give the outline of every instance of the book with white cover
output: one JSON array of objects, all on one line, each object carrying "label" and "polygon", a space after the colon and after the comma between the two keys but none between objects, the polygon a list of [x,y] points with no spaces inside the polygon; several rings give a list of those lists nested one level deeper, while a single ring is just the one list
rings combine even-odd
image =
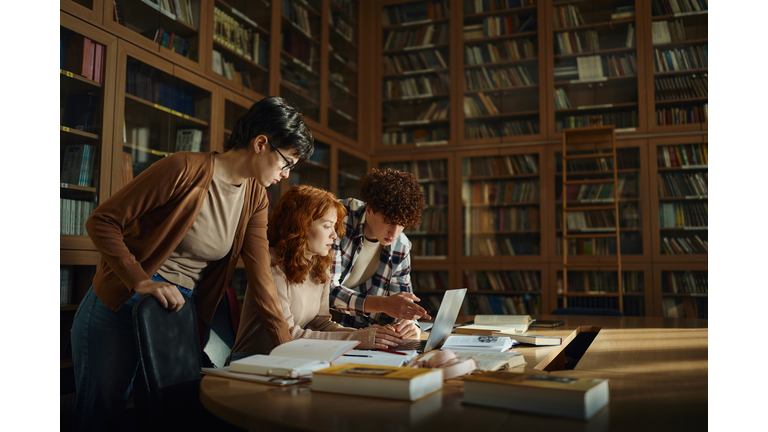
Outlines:
[{"label": "book with white cover", "polygon": [[255,355],[231,362],[230,367],[230,372],[247,373],[261,375],[291,377],[309,376],[317,370],[329,367],[332,362],[359,344],[359,341],[343,341],[299,339],[275,347],[268,355]]},{"label": "book with white cover", "polygon": [[485,334],[490,335],[497,332],[503,331],[511,333],[524,333],[533,321],[529,315],[475,315],[474,324],[461,326],[456,329],[456,333],[475,334]]},{"label": "book with white cover", "polygon": [[502,352],[511,348],[517,342],[507,337],[500,337],[481,335],[483,336],[460,336],[452,335],[447,338],[441,349],[449,349],[453,351],[464,351],[468,350],[477,351],[485,351]]},{"label": "book with white cover", "polygon": [[334,366],[347,363],[354,363],[372,365],[389,366],[393,366],[397,367],[402,366],[414,358],[417,354],[417,350],[401,350],[402,355],[382,351],[372,350],[354,350],[354,348],[330,363]]}]

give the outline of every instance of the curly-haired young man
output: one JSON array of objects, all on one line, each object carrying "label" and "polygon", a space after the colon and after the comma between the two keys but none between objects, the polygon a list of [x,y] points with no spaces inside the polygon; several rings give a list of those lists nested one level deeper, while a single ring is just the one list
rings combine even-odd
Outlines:
[{"label": "curly-haired young man", "polygon": [[419,225],[425,204],[425,200],[419,184],[411,173],[388,169],[373,168],[361,181],[361,200],[350,198],[339,200],[348,209],[344,224],[347,235],[333,246],[336,251],[331,271],[330,307],[343,313],[341,324],[348,327],[363,328],[378,323],[382,312],[393,318],[392,324],[399,335],[405,339],[417,339],[421,333],[414,321],[420,317],[431,318],[426,311],[413,301],[420,301],[412,292],[410,276],[410,257],[411,243],[402,232],[404,228]]}]

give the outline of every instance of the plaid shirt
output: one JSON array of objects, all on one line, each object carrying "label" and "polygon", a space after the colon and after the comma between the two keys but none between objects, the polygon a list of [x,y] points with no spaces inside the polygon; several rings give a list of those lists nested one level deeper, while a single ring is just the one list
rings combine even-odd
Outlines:
[{"label": "plaid shirt", "polygon": [[378,268],[373,277],[355,287],[347,287],[342,285],[352,271],[363,245],[365,214],[366,207],[365,202],[352,198],[338,200],[346,207],[348,213],[344,221],[346,236],[333,244],[334,257],[331,273],[330,307],[343,313],[340,324],[348,327],[363,328],[378,323],[381,313],[364,313],[364,304],[367,295],[385,296],[392,295],[402,292],[412,293],[410,274],[410,257],[411,243],[405,234],[401,234],[392,244],[381,248]]}]

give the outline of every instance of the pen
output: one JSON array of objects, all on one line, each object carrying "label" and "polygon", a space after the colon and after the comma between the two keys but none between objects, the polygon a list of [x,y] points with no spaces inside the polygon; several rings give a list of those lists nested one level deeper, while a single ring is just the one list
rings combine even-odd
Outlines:
[{"label": "pen", "polygon": [[376,350],[381,351],[395,354],[402,355],[407,355],[407,353],[400,352],[392,350],[386,349],[378,349]]},{"label": "pen", "polygon": [[344,356],[355,357],[362,357],[369,358],[373,356],[368,355],[364,355],[348,354],[344,354]]}]

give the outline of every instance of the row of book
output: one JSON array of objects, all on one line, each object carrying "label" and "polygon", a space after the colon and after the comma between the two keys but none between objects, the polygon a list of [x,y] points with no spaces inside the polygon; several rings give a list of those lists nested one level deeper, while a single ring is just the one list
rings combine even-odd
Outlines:
[{"label": "row of book", "polygon": [[[623,293],[640,293],[644,292],[644,276],[643,272],[629,271],[623,271],[620,282],[616,271],[568,271],[567,287],[565,292],[570,293],[590,293],[594,294],[609,293],[619,293],[619,283],[621,283]],[[558,272],[558,285],[561,286],[562,272]]]},{"label": "row of book", "polygon": [[466,158],[462,160],[462,177],[466,179],[468,177],[501,176],[507,176],[525,174],[535,174],[539,172],[539,166],[538,155],[534,154],[519,154],[515,155],[496,156],[477,158]]},{"label": "row of book", "polygon": [[253,83],[250,76],[250,72],[247,70],[237,70],[234,62],[227,61],[219,51],[213,49],[212,54],[212,70],[230,80],[246,88],[251,89],[253,88]]},{"label": "row of book", "polygon": [[708,293],[708,271],[664,271],[662,274],[662,292],[667,293]]},{"label": "row of book", "polygon": [[383,69],[385,74],[397,74],[422,71],[430,71],[436,69],[446,69],[448,65],[439,50],[424,50],[417,52],[407,53],[383,56]]},{"label": "row of book", "polygon": [[[566,164],[567,170],[569,174],[575,172],[613,172],[613,159],[610,155],[610,150],[603,152],[608,153],[608,157],[600,157],[568,160]],[[639,156],[617,149],[617,169],[637,168],[637,159],[632,159]],[[556,152],[556,170],[558,176],[562,175],[562,152]],[[567,155],[571,156],[587,154],[592,154],[594,151],[569,151]]]},{"label": "row of book", "polygon": [[448,205],[448,187],[446,182],[431,182],[429,183],[422,183],[420,186],[425,199],[426,206],[435,205]]},{"label": "row of book", "polygon": [[708,10],[708,0],[652,0],[652,16],[668,15],[692,12],[702,12]]},{"label": "row of book", "polygon": [[251,61],[266,67],[268,57],[266,53],[268,43],[260,37],[260,33],[251,28],[241,23],[223,11],[215,7],[214,12],[214,40],[247,59]]},{"label": "row of book", "polygon": [[471,139],[504,137],[537,134],[539,133],[539,125],[538,121],[524,120],[507,120],[497,123],[492,123],[486,122],[465,124],[465,138]]},{"label": "row of book", "polygon": [[331,0],[332,4],[333,4],[339,7],[349,15],[354,17],[357,16],[356,11],[356,5],[357,5],[356,1],[350,0]]},{"label": "row of book", "polygon": [[[597,184],[567,185],[566,190],[566,200],[569,202],[590,202],[594,203],[601,202],[614,202],[614,185],[611,183]],[[617,179],[617,190],[620,198],[635,198],[638,194],[638,182],[636,177],[626,177],[622,176]],[[557,200],[563,200],[562,189]]]},{"label": "row of book", "polygon": [[567,28],[586,24],[581,14],[580,14],[578,6],[570,5],[566,5],[562,6],[557,6],[553,8],[554,19],[553,23],[555,28]]},{"label": "row of book", "polygon": [[704,228],[708,226],[708,206],[706,202],[677,202],[669,203],[665,202],[659,204],[659,224],[660,228]]},{"label": "row of book", "polygon": [[96,82],[103,83],[104,77],[104,61],[106,53],[106,47],[102,44],[78,34],[61,34],[60,39],[60,69],[74,73]]},{"label": "row of book", "polygon": [[[612,238],[604,238],[580,239],[568,239],[567,243],[568,255],[593,256],[605,256],[616,255],[616,240]],[[643,250],[642,240],[639,234],[635,232],[620,232],[621,244],[621,255],[641,255]],[[556,242],[556,253],[562,256],[562,247],[563,245],[562,236],[558,234]]]},{"label": "row of book", "polygon": [[534,180],[512,181],[508,180],[494,181],[485,181],[469,182],[465,180],[462,184],[462,201],[464,205],[477,204],[485,204],[495,206],[511,205],[517,203],[525,203],[538,202],[539,198],[539,179]]},{"label": "row of book", "polygon": [[686,41],[683,19],[677,19],[673,21],[652,21],[652,44],[659,44]]},{"label": "row of book", "polygon": [[313,34],[309,11],[306,7],[299,4],[295,1],[282,1],[282,14],[286,17],[302,31],[311,38]]},{"label": "row of book", "polygon": [[508,66],[487,69],[484,67],[465,70],[465,90],[477,90],[511,88],[536,84],[537,71],[533,71],[533,78],[525,66]]},{"label": "row of book", "polygon": [[429,203],[422,213],[422,223],[413,229],[408,231],[408,233],[445,233],[447,229],[447,224],[448,216],[446,207],[429,207],[433,203]]},{"label": "row of book", "polygon": [[512,15],[496,16],[484,17],[481,24],[465,24],[463,27],[464,41],[470,41],[476,39],[503,36],[533,31],[536,31],[536,14],[531,14],[523,18],[517,14]]},{"label": "row of book", "polygon": [[434,20],[448,18],[450,0],[433,0],[428,2],[421,2],[405,4],[395,6],[385,7],[382,16],[382,23],[386,26],[402,24],[427,20]]},{"label": "row of book", "polygon": [[[615,231],[615,215],[613,210],[589,210],[583,211],[567,212],[568,230],[605,231],[610,233]],[[637,203],[631,202],[621,204],[619,210],[619,221],[621,229],[641,228],[641,217]],[[555,214],[556,228],[559,232],[562,228],[562,212],[559,206]]]},{"label": "row of book", "polygon": [[563,88],[555,88],[554,92],[555,102],[555,109],[570,109],[571,105],[567,95]]},{"label": "row of book", "polygon": [[486,12],[499,12],[512,9],[529,6],[533,6],[536,4],[535,0],[465,0],[463,3],[463,14],[474,14]]},{"label": "row of book", "polygon": [[143,63],[129,63],[127,68],[126,85],[126,92],[134,96],[149,102],[190,116],[195,118],[195,113],[196,99],[195,94],[188,90],[181,82],[171,83],[171,78],[162,76],[158,74],[157,70]]},{"label": "row of book", "polygon": [[[316,89],[314,92],[310,90],[310,79],[306,76],[306,72],[302,68],[289,66],[288,62],[282,57],[280,61],[281,65],[281,84],[294,91],[309,98],[317,100],[318,99],[317,95],[318,91]],[[313,82],[317,82],[317,77],[313,76],[312,78]]]},{"label": "row of book", "polygon": [[354,34],[355,28],[344,20],[341,14],[336,14],[330,13],[329,20],[329,24],[346,40],[351,42],[354,38]]},{"label": "row of book", "polygon": [[96,158],[98,151],[98,147],[94,145],[84,144],[69,144],[62,147],[60,177],[61,183],[82,186],[91,186],[94,180],[93,172]]},{"label": "row of book", "polygon": [[422,111],[416,118],[415,121],[430,120],[446,120],[448,117],[450,105],[450,101],[446,100],[442,101],[436,101],[431,103],[426,110]]},{"label": "row of book", "polygon": [[195,17],[196,11],[192,6],[192,0],[141,0],[145,3],[152,5],[157,5],[161,11],[167,14],[170,14],[172,19],[178,19],[186,23],[191,27],[195,27]]},{"label": "row of book", "polygon": [[666,146],[661,146],[657,147],[657,158],[659,167],[679,167],[708,166],[708,144],[688,144],[690,145]]},{"label": "row of book", "polygon": [[689,46],[685,48],[654,49],[654,67],[655,72],[663,72],[699,69],[708,67],[708,44],[694,46]]},{"label": "row of book", "polygon": [[677,255],[700,254],[708,254],[708,241],[701,239],[697,234],[692,237],[663,237],[661,245],[661,253],[665,255]]},{"label": "row of book", "polygon": [[694,298],[686,297],[682,298],[666,297],[661,298],[663,314],[665,318],[678,318],[701,319],[708,319],[708,298]]},{"label": "row of book", "polygon": [[491,99],[491,98],[480,92],[473,95],[464,95],[463,100],[464,114],[466,118],[470,118],[479,116],[496,115],[500,113],[498,109]]},{"label": "row of book", "polygon": [[450,91],[450,81],[448,73],[439,73],[435,75],[427,75],[398,79],[384,80],[383,93],[382,97],[386,99],[422,97],[429,97],[439,95],[447,95]]},{"label": "row of book", "polygon": [[659,198],[682,197],[708,197],[708,172],[689,173],[685,172],[659,173]]},{"label": "row of book", "polygon": [[[615,310],[619,310],[618,297],[607,297],[585,296],[583,297],[568,297],[567,302],[568,308],[610,309]],[[623,314],[626,316],[637,316],[642,317],[646,316],[645,311],[645,299],[641,296],[627,296],[623,298]],[[558,307],[563,306],[558,300]]]},{"label": "row of book", "polygon": [[594,126],[615,125],[616,129],[633,128],[638,126],[638,115],[636,110],[628,111],[613,111],[608,113],[596,114],[570,115],[556,118],[555,126],[558,133],[564,129]]},{"label": "row of book", "polygon": [[465,65],[478,65],[488,63],[493,63],[515,61],[535,58],[538,53],[536,44],[534,40],[530,38],[521,38],[519,39],[509,39],[496,42],[470,46],[466,44],[464,48],[465,58]]},{"label": "row of book", "polygon": [[509,236],[503,236],[485,237],[473,236],[469,238],[465,237],[463,241],[463,248],[464,256],[504,256],[527,255],[540,255],[540,246],[537,234],[536,238],[513,238]]},{"label": "row of book", "polygon": [[567,32],[569,31],[555,33],[556,43],[555,48],[557,49],[555,54],[563,55],[568,54],[572,54],[596,51],[600,50],[598,34],[596,30],[588,30],[584,31]]},{"label": "row of book", "polygon": [[60,265],[60,305],[67,305],[71,303],[72,297],[72,289],[74,274],[74,266],[68,265]]},{"label": "row of book", "polygon": [[422,291],[429,291],[444,290],[449,287],[448,278],[448,273],[445,271],[417,271],[415,270],[411,272],[411,278],[415,292]]},{"label": "row of book", "polygon": [[708,79],[707,74],[695,75],[687,76],[678,76],[654,78],[654,82],[655,90],[654,94],[655,100],[670,100],[694,98],[708,98]]},{"label": "row of book", "polygon": [[60,198],[60,234],[69,235],[87,235],[85,224],[88,217],[96,207],[96,202]]},{"label": "row of book", "polygon": [[701,106],[666,107],[656,109],[656,124],[661,126],[668,125],[678,125],[689,124],[708,123],[708,104],[705,103]]},{"label": "row of book", "polygon": [[465,270],[463,273],[463,286],[467,287],[469,291],[484,291],[488,290],[499,291],[536,292],[541,292],[541,272],[527,270],[521,271],[517,270],[511,271],[481,271]]},{"label": "row of book", "polygon": [[392,167],[403,171],[412,172],[418,181],[445,181],[447,177],[447,163],[445,159],[436,159],[434,160],[424,160],[413,162],[407,162],[401,163],[399,167]]},{"label": "row of book", "polygon": [[168,33],[160,26],[156,31],[153,41],[157,43],[161,46],[169,49],[184,57],[189,57],[190,53],[190,42],[173,32]]},{"label": "row of book", "polygon": [[391,30],[386,33],[383,50],[397,50],[418,47],[431,47],[432,45],[447,44],[449,39],[449,28],[447,24],[426,24],[415,29],[397,30]]},{"label": "row of book", "polygon": [[537,295],[532,296],[528,295],[502,296],[488,295],[469,295],[464,303],[466,309],[461,312],[476,315],[480,314],[487,315],[518,315],[539,314],[541,310],[541,296]]},{"label": "row of book", "polygon": [[97,133],[97,117],[99,116],[100,98],[98,93],[90,92],[85,93],[77,93],[67,95],[64,103],[64,108],[61,120],[61,125],[73,129],[85,132],[93,133]]},{"label": "row of book", "polygon": [[433,128],[427,129],[421,128],[413,130],[404,130],[401,128],[392,127],[386,128],[382,135],[382,145],[388,145],[414,143],[443,142],[448,140],[449,136],[449,131],[445,128]]},{"label": "row of book", "polygon": [[409,237],[412,244],[411,250],[411,254],[415,256],[428,257],[447,256],[448,252],[448,243],[447,238],[426,238],[419,236]]},{"label": "row of book", "polygon": [[300,36],[293,32],[282,32],[281,37],[283,50],[300,62],[303,67],[309,71],[313,71],[316,67],[315,63],[318,61],[317,54],[317,50],[312,42],[307,39]]},{"label": "row of book", "polygon": [[539,208],[535,206],[528,206],[524,207],[505,207],[493,209],[465,207],[463,214],[464,218],[463,228],[465,233],[500,231],[535,231],[540,229],[540,215]]}]

